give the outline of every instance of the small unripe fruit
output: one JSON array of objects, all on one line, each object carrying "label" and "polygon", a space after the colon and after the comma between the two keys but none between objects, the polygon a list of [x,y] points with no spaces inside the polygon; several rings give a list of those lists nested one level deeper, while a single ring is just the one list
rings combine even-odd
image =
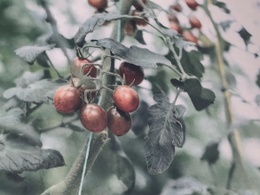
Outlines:
[{"label": "small unripe fruit", "polygon": [[80,120],[83,126],[88,130],[92,132],[100,132],[104,130],[106,128],[107,124],[107,114],[105,110],[103,108],[96,104],[86,104],[81,110],[80,116]]},{"label": "small unripe fruit", "polygon": [[107,0],[88,0],[88,3],[92,6],[99,10],[102,10],[106,8],[108,3]]},{"label": "small unripe fruit", "polygon": [[118,136],[121,136],[125,134],[130,130],[131,126],[131,118],[130,114],[122,111],[115,107],[112,107],[108,109],[107,113],[108,121],[107,125],[109,130],[114,134]]},{"label": "small unripe fruit", "polygon": [[118,87],[117,87],[114,92],[113,95],[114,104],[121,110],[125,112],[132,112],[136,110],[138,108],[139,104],[139,97],[136,91],[130,87],[125,85],[123,85]]},{"label": "small unripe fruit", "polygon": [[186,3],[189,8],[193,10],[196,10],[198,6],[198,4],[196,0],[185,0]]},{"label": "small unripe fruit", "polygon": [[122,62],[119,68],[119,73],[121,77],[125,79],[125,81],[126,85],[130,85],[130,84],[134,85],[138,85],[143,81],[144,77],[144,72],[142,67],[134,65],[126,62]]},{"label": "small unripe fruit", "polygon": [[199,30],[202,26],[201,22],[200,21],[197,17],[193,16],[190,16],[189,18],[189,22],[193,28],[198,28]]},{"label": "small unripe fruit", "polygon": [[76,88],[72,86],[66,85],[67,86],[63,86],[57,89],[54,95],[53,103],[56,108],[58,112],[65,113],[67,114],[75,112],[79,107],[81,104],[80,91]]}]

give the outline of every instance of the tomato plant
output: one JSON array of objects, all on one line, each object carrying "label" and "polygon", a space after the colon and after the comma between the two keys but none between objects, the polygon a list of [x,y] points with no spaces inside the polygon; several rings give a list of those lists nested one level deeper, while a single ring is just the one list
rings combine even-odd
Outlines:
[{"label": "tomato plant", "polygon": [[[73,195],[90,194],[109,194],[114,195],[127,194],[158,195],[187,193],[194,194],[258,194],[260,173],[257,169],[260,165],[255,159],[259,143],[259,88],[260,84],[259,59],[259,48],[256,44],[251,31],[242,26],[229,8],[230,1],[190,0],[181,1],[137,0],[110,0],[68,1],[61,6],[58,1],[49,2],[45,0],[18,2],[12,0],[2,0],[0,4],[1,26],[0,47],[1,51],[0,62],[0,114],[0,178],[0,194],[12,195],[59,194]],[[244,7],[251,3],[243,2]]]}]

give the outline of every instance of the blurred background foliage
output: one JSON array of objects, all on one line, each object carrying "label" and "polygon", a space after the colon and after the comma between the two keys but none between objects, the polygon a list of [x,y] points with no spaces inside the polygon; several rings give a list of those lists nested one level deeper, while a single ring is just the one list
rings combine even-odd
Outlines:
[{"label": "blurred background foliage", "polygon": [[[198,112],[194,109],[188,97],[184,94],[178,102],[186,105],[187,109],[184,119],[187,130],[186,143],[182,149],[177,149],[177,154],[170,168],[165,173],[158,175],[148,175],[143,152],[147,129],[142,122],[146,120],[145,109],[148,105],[153,104],[152,95],[159,92],[162,88],[172,100],[174,96],[173,88],[169,81],[172,75],[167,69],[160,67],[156,71],[150,70],[145,70],[147,81],[138,89],[141,97],[144,101],[144,110],[141,109],[133,115],[135,133],[131,132],[120,138],[122,147],[134,166],[136,176],[135,187],[129,194],[138,195],[177,194],[181,195],[192,194],[215,194],[234,193],[225,191],[232,160],[232,153],[226,136],[230,130],[226,128],[225,115],[225,106],[217,72],[213,61],[206,56],[203,62],[206,69],[203,79],[203,83],[211,88],[215,93],[217,98],[214,104],[204,111]],[[43,44],[42,40],[51,35],[51,28],[45,20],[45,12],[34,0],[17,1],[13,0],[0,0],[0,115],[5,113],[3,107],[7,100],[3,98],[3,93],[6,89],[15,86],[14,80],[22,75],[24,71],[36,71],[43,68],[37,63],[31,66],[15,55],[14,51],[18,48],[28,45]],[[64,117],[57,113],[51,104],[46,104],[29,117],[28,122],[34,122],[39,128],[44,148],[51,148],[60,151],[64,158],[67,166],[46,170],[14,174],[0,170],[0,194],[11,195],[32,195],[39,194],[49,187],[59,182],[65,177],[87,137],[87,132],[74,131],[67,126],[59,126],[72,116]],[[250,71],[251,65],[247,63],[247,59],[259,64],[259,59],[252,54],[247,54],[246,48],[238,51],[246,57],[240,59],[232,52],[238,47],[233,47],[226,54],[227,69],[233,74],[229,78],[231,83],[234,76],[232,105],[237,119],[236,125],[239,129],[246,168],[252,188],[259,190],[259,178],[260,159],[259,120],[260,110],[254,98],[260,92],[256,84],[257,71]],[[124,183],[113,172],[119,164],[111,159],[111,151],[107,149],[108,143],[101,152],[90,173],[86,176],[83,194],[98,194],[103,195],[120,194],[127,189]],[[80,25],[96,11],[84,1],[47,1],[55,17],[59,31],[68,41],[69,48],[67,51],[71,60],[75,54],[70,42]],[[59,48],[49,51],[48,55],[57,69],[64,75],[68,74],[68,66],[69,62]],[[147,35],[145,39],[148,47],[157,52],[162,52],[160,42]],[[232,180],[232,189],[239,188],[244,185],[238,176]],[[127,45],[138,44],[135,40],[127,36],[122,42]],[[97,39],[105,35],[98,30],[89,37]],[[131,175],[127,167],[121,166],[126,169],[121,171],[120,176]],[[187,191],[174,191],[183,185]],[[107,25],[107,34],[107,38],[110,34],[111,27]],[[259,66],[252,65],[253,70],[259,70]],[[128,178],[123,178],[124,182],[131,182]],[[238,194],[247,194],[242,189]],[[51,71],[52,78],[58,77]],[[226,34],[235,32],[228,29]]]}]

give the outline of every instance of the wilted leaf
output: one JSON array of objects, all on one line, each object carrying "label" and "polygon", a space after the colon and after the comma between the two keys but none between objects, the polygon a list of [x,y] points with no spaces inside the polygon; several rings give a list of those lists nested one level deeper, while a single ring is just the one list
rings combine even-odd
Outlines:
[{"label": "wilted leaf", "polygon": [[186,91],[191,99],[192,102],[196,110],[200,111],[201,110],[202,110],[211,104],[214,103],[215,99],[215,94],[209,89],[203,88],[201,85],[200,81],[197,79],[189,79],[184,82],[184,91]]},{"label": "wilted leaf", "polygon": [[16,55],[17,55],[27,62],[28,64],[32,65],[35,61],[39,55],[46,51],[51,49],[54,48],[55,45],[53,43],[52,45],[40,46],[25,46],[16,50],[15,51]]},{"label": "wilted leaf", "polygon": [[112,39],[102,39],[97,42],[97,45],[101,46],[108,49],[116,56],[121,58],[127,62],[130,63],[140,66],[148,68],[152,68],[157,66],[157,64],[171,64],[169,60],[168,60],[163,56],[156,53],[152,52],[147,49],[140,48],[135,46],[130,46],[132,47],[128,48],[120,43]]},{"label": "wilted leaf", "polygon": [[213,142],[209,143],[206,147],[204,152],[201,158],[201,160],[203,160],[207,161],[209,165],[215,164],[216,162],[219,158],[219,152],[218,148],[219,144],[218,142]]},{"label": "wilted leaf", "polygon": [[175,146],[182,147],[184,143],[185,139],[185,129],[184,125],[180,121],[184,113],[185,109],[183,105],[172,106],[169,102],[168,98],[164,95],[157,95],[153,98],[157,103],[149,108],[149,116],[148,121],[149,129],[148,138],[145,145],[145,157],[149,173],[152,174],[156,174],[164,172],[170,165],[175,155]]},{"label": "wilted leaf", "polygon": [[26,142],[26,139],[21,139],[21,137],[16,135],[10,135],[0,140],[0,157],[1,155],[0,162],[0,170],[4,170],[12,172],[35,171],[41,169],[46,169],[65,165],[62,155],[57,151],[49,149],[42,149],[33,145],[30,145],[30,143]]},{"label": "wilted leaf", "polygon": [[120,15],[113,13],[99,13],[92,15],[90,18],[85,21],[76,34],[74,38],[75,43],[79,46],[83,46],[84,40],[87,34],[94,31],[97,28],[103,25],[105,22],[123,18],[129,18],[129,16],[127,15]]}]

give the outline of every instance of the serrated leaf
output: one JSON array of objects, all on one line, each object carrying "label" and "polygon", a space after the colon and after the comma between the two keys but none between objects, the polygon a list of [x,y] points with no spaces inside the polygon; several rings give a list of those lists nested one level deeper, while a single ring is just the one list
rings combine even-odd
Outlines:
[{"label": "serrated leaf", "polygon": [[201,160],[203,160],[207,161],[209,165],[212,165],[216,163],[219,158],[219,152],[218,148],[219,144],[218,142],[213,142],[209,143],[206,147],[204,152],[201,158]]},{"label": "serrated leaf", "polygon": [[195,109],[199,111],[204,109],[209,106],[209,105],[214,103],[215,99],[215,94],[209,89],[203,88],[201,85],[200,81],[197,79],[189,79],[184,82],[184,92],[185,90],[188,94],[195,108]]},{"label": "serrated leaf", "polygon": [[127,62],[130,63],[147,68],[152,68],[157,67],[157,64],[171,64],[170,61],[163,56],[156,53],[152,52],[147,49],[141,48],[134,46],[130,46],[132,47],[128,48],[120,43],[112,39],[102,39],[97,42],[97,46],[98,45],[110,50],[114,55],[121,58]]},{"label": "serrated leaf", "polygon": [[43,70],[41,70],[34,72],[26,71],[19,77],[14,81],[17,87],[18,86],[25,87],[32,83],[41,79],[42,77],[43,79],[44,74]]},{"label": "serrated leaf", "polygon": [[175,155],[175,146],[182,147],[184,143],[185,139],[185,127],[177,116],[181,118],[184,113],[185,108],[181,105],[174,106],[172,107],[168,99],[165,95],[157,95],[153,98],[157,103],[149,108],[149,116],[148,121],[149,129],[148,138],[145,144],[145,157],[149,174],[156,174],[161,173],[168,169]]},{"label": "serrated leaf", "polygon": [[57,151],[49,149],[42,149],[33,145],[31,145],[19,136],[15,135],[11,135],[6,137],[5,139],[1,139],[0,142],[1,147],[0,150],[0,170],[4,170],[12,172],[35,171],[41,169],[46,169],[65,165],[62,155]]},{"label": "serrated leaf", "polygon": [[26,102],[30,102],[39,103],[48,102],[49,99],[53,97],[53,95],[57,88],[61,86],[61,83],[54,82],[46,79],[42,79],[44,80],[37,81],[29,85],[25,88],[17,87],[11,88],[5,91],[3,95],[4,95],[5,98],[10,98],[14,96],[15,96],[19,99]]},{"label": "serrated leaf", "polygon": [[129,16],[127,15],[120,15],[113,13],[98,13],[91,16],[91,17],[84,22],[76,34],[74,38],[74,42],[79,46],[83,46],[84,40],[87,34],[94,31],[97,28],[103,25],[105,22],[123,18],[129,18]]},{"label": "serrated leaf", "polygon": [[30,138],[33,142],[37,144],[37,146],[41,146],[42,144],[40,140],[40,136],[30,124],[26,124],[21,121],[24,119],[25,115],[24,111],[19,108],[14,108],[10,110],[5,114],[6,115],[0,116],[0,129],[3,129],[4,131],[5,132],[18,134],[22,136]]},{"label": "serrated leaf", "polygon": [[16,50],[15,51],[16,55],[17,55],[27,62],[28,64],[32,65],[35,61],[39,55],[46,51],[51,49],[54,48],[55,45],[53,43],[52,45],[40,46],[25,46],[20,48]]}]

